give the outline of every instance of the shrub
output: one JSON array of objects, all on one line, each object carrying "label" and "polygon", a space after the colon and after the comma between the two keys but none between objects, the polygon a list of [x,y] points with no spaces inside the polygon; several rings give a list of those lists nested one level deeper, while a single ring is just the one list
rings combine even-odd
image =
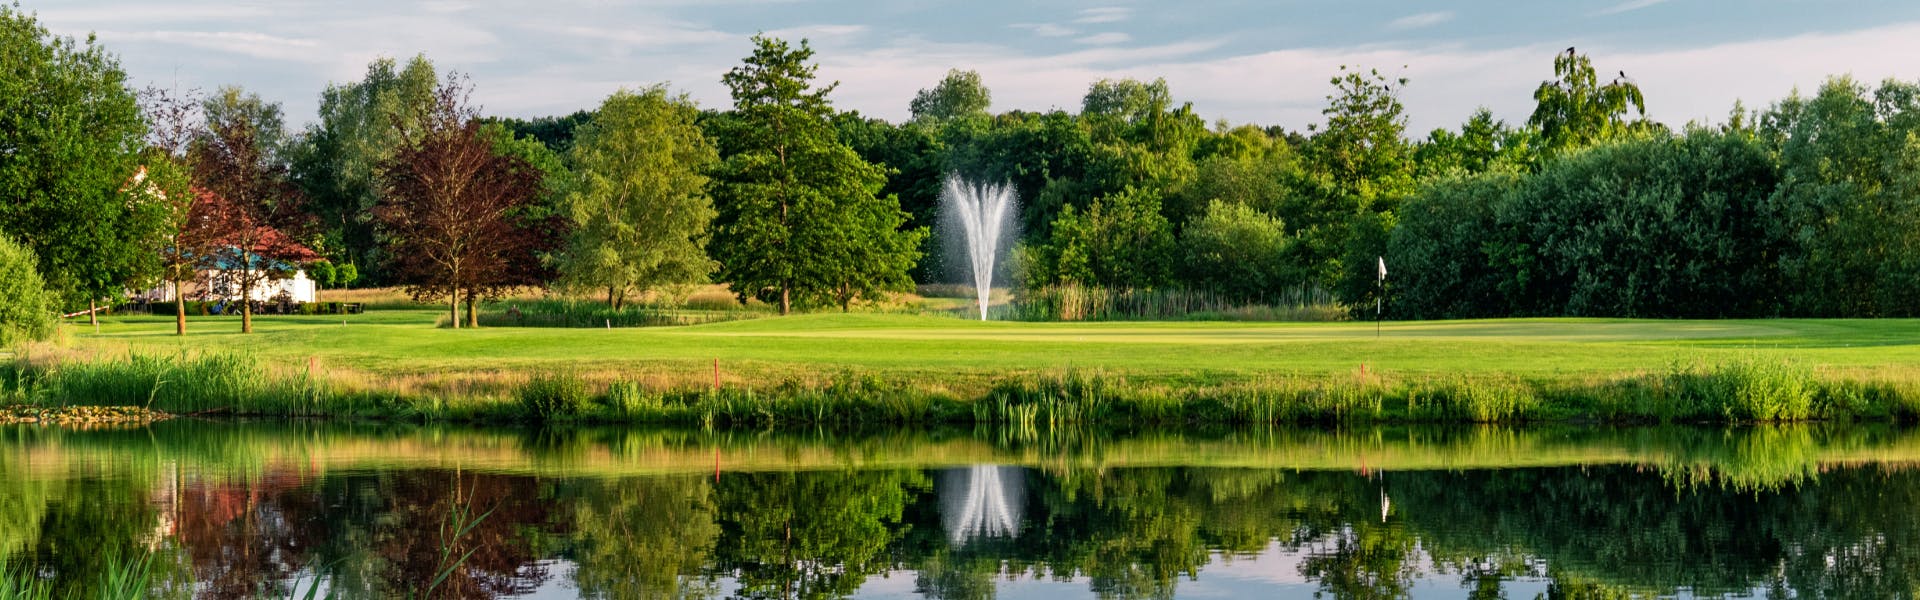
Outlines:
[{"label": "shrub", "polygon": [[46,290],[45,283],[35,268],[36,259],[31,250],[18,244],[4,235],[0,235],[0,347],[25,341],[43,339],[53,331],[54,317],[50,294]]},{"label": "shrub", "polygon": [[576,375],[569,373],[535,375],[519,390],[518,395],[525,416],[532,420],[541,422],[570,420],[578,417],[586,406],[591,396],[585,381]]},{"label": "shrub", "polygon": [[1248,300],[1262,297],[1277,289],[1304,281],[1305,273],[1292,267],[1286,259],[1290,244],[1281,221],[1245,205],[1215,200],[1208,206],[1204,216],[1189,224],[1183,234],[1182,245],[1186,248],[1187,280],[1199,288],[1215,290],[1233,299]]}]

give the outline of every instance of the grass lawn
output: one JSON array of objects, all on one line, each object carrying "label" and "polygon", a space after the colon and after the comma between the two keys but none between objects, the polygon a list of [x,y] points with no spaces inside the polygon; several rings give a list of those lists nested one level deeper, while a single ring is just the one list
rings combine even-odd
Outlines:
[{"label": "grass lawn", "polygon": [[349,316],[260,316],[253,335],[240,335],[237,317],[192,317],[187,338],[174,337],[171,317],[105,317],[97,334],[82,321],[68,327],[76,347],[84,351],[170,353],[186,349],[243,351],[282,365],[302,367],[314,358],[324,365],[382,377],[455,377],[530,373],[565,369],[689,382],[709,380],[714,359],[731,381],[826,375],[848,370],[922,380],[978,380],[1018,373],[1092,370],[1169,383],[1213,383],[1262,377],[1339,375],[1360,370],[1396,376],[1495,375],[1544,380],[1578,379],[1669,368],[1674,365],[1785,357],[1830,373],[1906,381],[1920,373],[1920,320],[1786,320],[1684,321],[1545,319],[1386,323],[1377,334],[1373,323],[1048,323],[978,322],[949,317],[883,314],[817,314],[672,328],[592,329],[500,328],[450,330],[433,327],[439,311],[396,308]]}]

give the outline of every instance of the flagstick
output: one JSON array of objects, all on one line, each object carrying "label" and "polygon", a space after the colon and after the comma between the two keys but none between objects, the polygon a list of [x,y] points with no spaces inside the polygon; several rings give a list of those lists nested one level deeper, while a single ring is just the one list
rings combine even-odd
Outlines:
[{"label": "flagstick", "polygon": [[1378,257],[1378,270],[1376,304],[1376,338],[1381,338],[1381,323],[1383,319],[1384,285],[1384,280],[1386,276],[1386,267],[1383,257]]}]

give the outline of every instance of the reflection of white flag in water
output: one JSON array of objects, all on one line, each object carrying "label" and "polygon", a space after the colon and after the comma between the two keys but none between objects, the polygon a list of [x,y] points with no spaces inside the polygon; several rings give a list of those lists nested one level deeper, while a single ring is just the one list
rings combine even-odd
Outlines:
[{"label": "reflection of white flag in water", "polygon": [[1387,269],[1383,257],[1378,257],[1378,275],[1380,280],[1383,281],[1387,275]]}]

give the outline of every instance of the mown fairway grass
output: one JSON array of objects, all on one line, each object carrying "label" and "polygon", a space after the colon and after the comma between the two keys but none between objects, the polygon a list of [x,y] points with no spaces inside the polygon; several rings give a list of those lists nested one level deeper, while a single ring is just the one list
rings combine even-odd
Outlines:
[{"label": "mown fairway grass", "polygon": [[171,318],[138,316],[105,318],[98,334],[83,324],[70,326],[76,348],[85,351],[159,353],[213,350],[247,352],[275,364],[304,368],[309,362],[376,376],[437,376],[524,374],[564,370],[654,377],[683,382],[708,380],[716,358],[727,380],[752,382],[856,372],[911,379],[967,381],[1024,373],[1092,371],[1167,383],[1221,383],[1254,378],[1343,375],[1364,372],[1393,376],[1497,376],[1539,380],[1582,379],[1731,361],[1785,359],[1828,374],[1906,381],[1920,376],[1920,320],[1804,320],[1682,321],[1547,319],[1385,323],[1376,338],[1374,323],[984,323],[940,316],[873,314],[818,314],[673,328],[583,329],[520,328],[438,329],[436,310],[381,310],[359,316],[259,316],[255,335],[240,335],[234,317],[192,318],[187,338],[174,337]]}]

